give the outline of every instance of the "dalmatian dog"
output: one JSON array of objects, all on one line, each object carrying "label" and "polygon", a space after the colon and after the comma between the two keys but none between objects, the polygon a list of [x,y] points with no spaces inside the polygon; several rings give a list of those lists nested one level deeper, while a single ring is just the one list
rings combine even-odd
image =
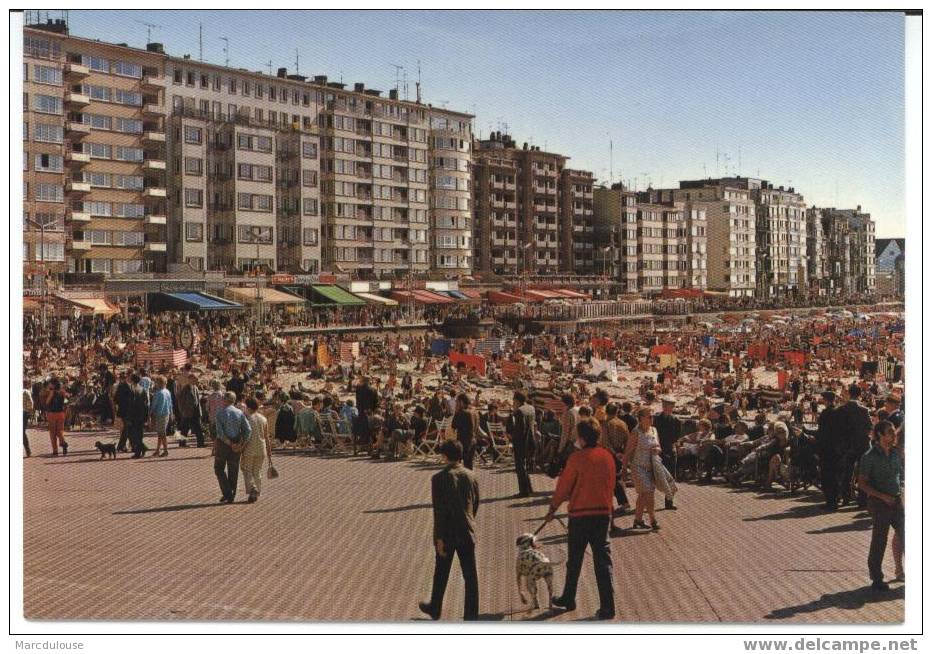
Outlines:
[{"label": "dalmatian dog", "polygon": [[527,604],[528,600],[524,594],[525,589],[528,591],[532,600],[534,609],[540,608],[537,595],[539,579],[543,579],[547,585],[550,608],[552,608],[553,590],[553,564],[540,548],[534,535],[526,533],[518,537],[516,544],[518,551],[516,566],[517,583],[520,597],[523,604]]}]

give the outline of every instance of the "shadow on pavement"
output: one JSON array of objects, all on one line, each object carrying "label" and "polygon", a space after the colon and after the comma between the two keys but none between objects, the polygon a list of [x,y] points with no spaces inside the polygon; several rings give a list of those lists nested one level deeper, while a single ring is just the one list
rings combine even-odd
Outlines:
[{"label": "shadow on pavement", "polygon": [[136,509],[117,511],[113,512],[113,515],[129,515],[180,511],[203,508],[225,506],[217,502],[212,502],[203,504],[193,504],[175,505],[159,507],[155,507],[146,509]]},{"label": "shadow on pavement", "polygon": [[858,518],[852,522],[808,531],[806,533],[811,535],[829,533],[841,533],[848,532],[870,530],[872,522],[870,518]]},{"label": "shadow on pavement", "polygon": [[393,507],[380,509],[370,509],[362,511],[365,514],[378,514],[399,512],[423,509],[431,509],[433,504],[427,503],[423,503],[421,504],[415,504],[397,507]]},{"label": "shadow on pavement", "polygon": [[755,517],[743,518],[743,521],[748,522],[770,520],[796,519],[814,517],[824,515],[825,511],[821,504],[805,504],[791,507],[784,512]]},{"label": "shadow on pavement", "polygon": [[865,604],[899,600],[903,600],[905,596],[904,586],[886,591],[873,591],[869,585],[857,589],[822,595],[819,599],[804,604],[777,609],[764,616],[765,620],[786,619],[805,613],[812,613],[831,608],[836,608],[848,610],[861,609]]}]

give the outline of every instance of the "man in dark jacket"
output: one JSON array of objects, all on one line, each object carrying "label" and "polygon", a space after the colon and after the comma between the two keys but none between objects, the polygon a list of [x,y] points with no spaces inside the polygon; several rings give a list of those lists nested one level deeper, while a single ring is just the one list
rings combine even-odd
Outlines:
[{"label": "man in dark jacket", "polygon": [[127,380],[127,376],[125,372],[119,373],[119,381],[116,386],[113,398],[116,408],[116,412],[122,423],[121,431],[117,449],[121,452],[126,452],[126,445],[129,438],[129,416],[131,412],[133,395],[133,391],[131,386]]},{"label": "man in dark jacket", "polygon": [[419,609],[436,621],[440,618],[443,599],[448,581],[454,552],[457,555],[464,580],[465,589],[464,620],[477,620],[479,603],[478,580],[475,555],[476,539],[475,518],[479,504],[479,490],[475,474],[462,465],[462,446],[459,441],[447,440],[439,448],[446,467],[431,478],[431,491],[434,521],[433,536],[436,554],[431,598],[429,602],[419,602]]},{"label": "man in dark jacket", "polygon": [[370,417],[378,407],[379,400],[377,392],[370,386],[368,377],[363,377],[355,390],[356,403],[359,413],[352,427],[354,438],[354,455],[358,444],[368,446],[372,440],[370,425]]},{"label": "man in dark jacket", "polygon": [[143,440],[144,427],[149,415],[149,395],[140,385],[141,378],[136,372],[131,375],[132,391],[132,397],[129,403],[129,413],[126,419],[128,423],[128,434],[133,453],[133,458],[141,458],[147,449]]},{"label": "man in dark jacket", "polygon": [[[664,465],[669,471],[674,469],[674,444],[682,435],[682,422],[672,414],[676,401],[671,397],[663,397],[662,402],[662,411],[655,416],[653,423],[658,435],[661,447],[661,457]],[[665,497],[665,509],[670,510],[675,509],[672,497]]]},{"label": "man in dark jacket", "polygon": [[533,491],[528,471],[534,443],[535,417],[535,410],[533,406],[527,403],[527,396],[522,391],[517,391],[513,398],[513,411],[506,422],[506,430],[511,439],[519,491],[516,497],[529,497]]},{"label": "man in dark jacket", "polygon": [[[860,387],[852,383],[848,389],[848,401],[837,410],[840,431],[844,436],[843,448],[845,453],[841,473],[841,485],[842,503],[846,506],[851,500],[852,481],[856,464],[869,447],[872,424],[868,410],[858,402],[861,392]],[[866,506],[866,495],[860,490],[857,499],[858,505],[862,508]]]},{"label": "man in dark jacket", "polygon": [[818,418],[818,429],[816,433],[816,441],[818,446],[822,476],[822,489],[825,499],[825,507],[828,512],[837,510],[839,483],[839,472],[844,454],[844,434],[841,430],[838,417],[838,410],[835,406],[835,394],[831,391],[826,391],[822,393],[825,405]]},{"label": "man in dark jacket", "polygon": [[190,374],[187,379],[187,383],[182,387],[177,400],[180,419],[179,427],[183,437],[187,438],[189,431],[194,433],[198,447],[204,447],[205,443],[201,420],[201,395],[195,374]]}]

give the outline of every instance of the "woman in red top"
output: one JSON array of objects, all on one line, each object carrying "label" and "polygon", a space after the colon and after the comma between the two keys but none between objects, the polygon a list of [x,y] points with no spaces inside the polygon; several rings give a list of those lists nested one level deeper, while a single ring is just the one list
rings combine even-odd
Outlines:
[{"label": "woman in red top", "polygon": [[608,533],[613,503],[615,480],[615,458],[606,448],[599,446],[601,431],[597,420],[588,416],[577,423],[576,450],[570,455],[558,481],[546,519],[551,521],[555,512],[564,501],[569,500],[568,553],[565,587],[562,595],[553,599],[553,605],[570,611],[574,610],[577,585],[586,546],[591,547],[594,568],[600,599],[600,608],[596,617],[601,620],[613,619],[615,614],[611,556]]},{"label": "woman in red top", "polygon": [[49,383],[49,388],[44,395],[44,405],[46,413],[53,456],[57,456],[59,443],[64,453],[67,456],[68,446],[64,438],[65,408],[65,394],[61,387],[61,382],[54,378]]}]

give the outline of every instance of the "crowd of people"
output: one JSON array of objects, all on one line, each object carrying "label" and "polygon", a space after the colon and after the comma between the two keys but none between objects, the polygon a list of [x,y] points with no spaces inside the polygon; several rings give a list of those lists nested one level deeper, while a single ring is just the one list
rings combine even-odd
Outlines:
[{"label": "crowd of people", "polygon": [[[875,520],[869,572],[876,588],[885,588],[881,566],[888,528],[894,527],[895,577],[903,578],[902,466],[905,434],[902,315],[811,312],[807,315],[746,314],[646,333],[609,324],[579,324],[573,334],[516,335],[499,326],[489,334],[496,346],[482,350],[478,339],[459,339],[437,350],[438,333],[428,330],[350,337],[328,334],[282,338],[280,329],[296,320],[283,312],[259,327],[227,315],[141,314],[74,321],[54,335],[27,328],[24,361],[24,450],[31,454],[25,427],[33,422],[47,424],[52,456],[69,453],[65,430],[91,424],[118,429],[117,452],[168,457],[171,445],[212,447],[222,503],[235,501],[240,471],[249,503],[257,501],[275,448],[298,447],[331,452],[340,441],[355,453],[398,459],[442,453],[449,465],[471,470],[479,462],[493,465],[503,460],[514,466],[517,497],[532,495],[535,471],[558,479],[551,509],[569,500],[570,530],[566,588],[554,605],[572,609],[583,550],[592,547],[604,618],[614,615],[607,537],[622,530],[616,519],[633,511],[632,529],[656,531],[655,494],[662,494],[665,508],[673,510],[677,482],[756,484],[764,490],[820,487],[828,512],[850,502],[869,508]],[[178,348],[188,333],[187,362],[180,368],[139,365],[137,348],[161,341]],[[439,544],[434,598],[422,608],[438,617],[451,551],[469,561],[468,540]],[[453,362],[450,353],[482,358],[484,369]],[[476,617],[470,598],[466,617]]]}]

